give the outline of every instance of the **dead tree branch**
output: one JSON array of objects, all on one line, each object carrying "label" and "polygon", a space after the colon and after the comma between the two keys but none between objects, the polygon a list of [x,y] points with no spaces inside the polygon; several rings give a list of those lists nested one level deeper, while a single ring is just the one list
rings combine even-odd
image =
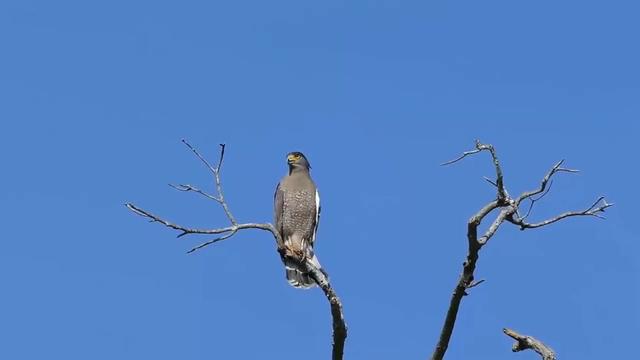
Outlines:
[{"label": "dead tree branch", "polygon": [[203,191],[188,184],[179,184],[177,185],[171,184],[168,185],[177,190],[187,192],[192,191],[198,193],[203,196],[220,203],[220,199]]},{"label": "dead tree branch", "polygon": [[[169,185],[177,190],[187,192],[194,192],[219,203],[231,225],[224,227],[209,229],[199,229],[187,227],[170,222],[161,217],[130,203],[124,204],[128,209],[137,215],[147,218],[151,222],[157,222],[169,228],[179,231],[178,238],[188,235],[219,235],[218,237],[208,240],[190,249],[188,253],[194,252],[207,246],[230,238],[240,230],[249,229],[256,229],[270,232],[276,243],[277,249],[283,260],[299,262],[299,257],[292,253],[285,246],[280,234],[271,223],[238,223],[226,202],[223,192],[220,174],[225,152],[225,144],[220,144],[220,156],[216,166],[212,166],[196,149],[183,139],[182,141],[206,166],[213,176],[217,194],[212,195],[189,184]],[[326,274],[315,266],[310,260],[305,259],[301,267],[307,270],[321,289],[329,302],[333,321],[333,336],[332,359],[339,360],[343,359],[344,346],[347,335],[347,328],[342,309],[341,301],[332,287]]]},{"label": "dead tree branch", "polygon": [[556,360],[556,356],[554,351],[550,348],[540,341],[532,337],[526,335],[522,335],[513,330],[504,327],[503,331],[506,335],[516,340],[512,347],[512,351],[517,352],[529,349],[531,349],[540,354],[542,360]]},{"label": "dead tree branch", "polygon": [[[540,227],[554,223],[568,217],[579,216],[591,216],[602,217],[598,214],[614,204],[607,203],[604,197],[600,197],[592,206],[582,211],[572,211],[561,214],[553,218],[536,223],[529,223],[524,220],[530,215],[534,203],[546,195],[550,188],[552,176],[560,172],[574,173],[578,171],[562,167],[563,161],[557,162],[543,178],[539,189],[525,192],[515,199],[510,196],[505,185],[503,172],[496,152],[493,146],[476,140],[475,149],[465,152],[460,156],[441,165],[448,165],[458,162],[466,157],[487,150],[491,155],[496,176],[495,180],[484,178],[496,188],[496,198],[488,203],[469,219],[467,226],[468,253],[464,262],[462,272],[454,289],[439,338],[431,357],[432,360],[439,360],[443,359],[449,344],[454,328],[460,304],[467,291],[483,281],[474,281],[474,274],[480,250],[495,234],[501,225],[506,221],[519,226],[522,230]],[[478,228],[482,221],[492,212],[497,209],[501,210],[482,235],[478,237]],[[520,206],[525,199],[530,201],[529,208],[524,216],[520,216]]]}]

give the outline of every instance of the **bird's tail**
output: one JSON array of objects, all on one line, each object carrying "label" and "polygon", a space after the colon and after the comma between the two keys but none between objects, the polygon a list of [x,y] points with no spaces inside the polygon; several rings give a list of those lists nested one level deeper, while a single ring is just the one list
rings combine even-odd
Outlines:
[{"label": "bird's tail", "polygon": [[[292,261],[286,261],[285,259],[286,277],[290,285],[294,287],[299,288],[308,289],[317,286],[311,275],[300,270],[298,265]],[[311,262],[314,266],[320,270],[322,270],[321,266],[315,254],[312,253]]]}]

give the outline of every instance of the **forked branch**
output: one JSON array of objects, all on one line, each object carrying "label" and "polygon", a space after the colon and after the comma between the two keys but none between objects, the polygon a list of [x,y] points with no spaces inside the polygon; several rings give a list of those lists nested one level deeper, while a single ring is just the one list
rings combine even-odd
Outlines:
[{"label": "forked branch", "polygon": [[[496,198],[488,203],[469,219],[467,226],[468,253],[464,262],[462,271],[452,295],[440,336],[431,357],[432,360],[440,360],[444,357],[452,335],[460,305],[464,296],[468,294],[468,290],[476,286],[484,280],[474,281],[474,274],[480,250],[495,234],[501,225],[506,221],[519,226],[522,230],[540,227],[551,224],[569,217],[580,216],[590,216],[601,217],[600,213],[612,206],[602,196],[588,208],[581,211],[570,211],[537,223],[530,223],[526,221],[532,210],[534,204],[547,194],[550,188],[552,177],[559,172],[575,173],[577,170],[562,167],[563,161],[556,163],[543,178],[539,187],[531,191],[525,192],[515,199],[510,196],[505,184],[503,172],[496,152],[493,146],[476,140],[475,149],[464,152],[458,157],[441,165],[450,165],[470,156],[487,150],[491,155],[493,165],[496,175],[495,179],[484,178],[496,188]],[[482,235],[478,237],[478,227],[485,218],[496,209],[501,209],[489,226]],[[525,199],[530,201],[529,207],[525,215],[520,216],[520,206]]]},{"label": "forked branch", "polygon": [[[219,160],[216,166],[211,165],[196,149],[183,139],[182,141],[205,165],[212,174],[217,194],[212,195],[194,186],[186,184],[170,185],[174,189],[185,192],[194,192],[216,202],[222,207],[229,222],[229,226],[210,229],[201,229],[188,227],[176,224],[139,207],[131,203],[124,204],[128,209],[136,214],[175,230],[179,231],[178,238],[188,235],[217,235],[219,236],[208,240],[190,249],[188,254],[220,241],[233,237],[238,231],[246,229],[256,229],[270,232],[274,239],[280,256],[290,262],[298,262],[301,268],[305,268],[322,290],[330,305],[333,323],[333,336],[332,359],[339,360],[343,358],[344,345],[347,335],[347,328],[344,318],[341,302],[331,285],[327,276],[308,259],[302,260],[288,251],[285,246],[280,234],[271,223],[238,223],[227,203],[224,196],[220,174],[225,152],[225,144],[220,144],[220,153]],[[304,264],[299,263],[304,260]]]}]

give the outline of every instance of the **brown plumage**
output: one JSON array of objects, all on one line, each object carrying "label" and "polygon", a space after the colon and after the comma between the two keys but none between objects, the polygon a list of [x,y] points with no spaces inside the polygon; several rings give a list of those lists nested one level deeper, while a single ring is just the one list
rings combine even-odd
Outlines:
[{"label": "brown plumage", "polygon": [[[283,177],[277,187],[274,198],[274,211],[275,225],[282,237],[286,248],[300,260],[310,259],[318,269],[322,269],[313,250],[320,213],[320,201],[317,189],[310,175],[310,164],[304,155],[299,152],[291,152],[287,157],[289,168],[289,173]],[[315,282],[309,275],[299,268],[295,262],[285,260],[286,274],[287,279],[292,286],[300,288],[309,288],[314,286]]]}]

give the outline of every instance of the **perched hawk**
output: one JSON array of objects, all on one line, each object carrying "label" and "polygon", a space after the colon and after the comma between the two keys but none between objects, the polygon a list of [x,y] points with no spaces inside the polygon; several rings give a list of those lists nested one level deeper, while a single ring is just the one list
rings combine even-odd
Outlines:
[{"label": "perched hawk", "polygon": [[[289,252],[296,255],[299,260],[310,259],[317,268],[322,269],[313,250],[320,213],[320,199],[316,186],[309,173],[311,167],[305,156],[299,152],[288,153],[287,159],[289,168],[289,174],[283,177],[277,187],[274,197],[275,226],[281,235],[284,245]],[[306,273],[300,270],[296,263],[285,259],[286,275],[288,282],[296,288],[310,288],[316,285],[313,279]]]}]

